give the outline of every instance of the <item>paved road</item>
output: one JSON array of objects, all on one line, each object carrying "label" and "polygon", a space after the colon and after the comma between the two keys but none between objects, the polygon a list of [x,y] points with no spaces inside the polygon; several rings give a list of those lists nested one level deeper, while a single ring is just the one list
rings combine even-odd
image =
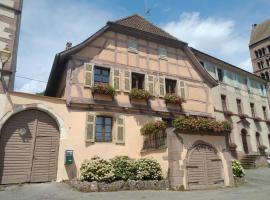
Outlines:
[{"label": "paved road", "polygon": [[65,185],[60,183],[27,184],[19,186],[10,186],[1,191],[0,187],[0,200],[72,200],[90,200],[94,199],[97,200],[101,199],[106,200],[126,200],[130,199],[139,200],[175,200],[173,199],[182,200],[227,200],[270,200],[270,168],[261,168],[254,170],[250,170],[246,171],[248,183],[242,186],[235,188],[226,188],[215,190],[191,191],[182,192],[166,191],[135,191],[131,192],[127,191],[121,192],[95,193],[83,193],[72,190]]}]

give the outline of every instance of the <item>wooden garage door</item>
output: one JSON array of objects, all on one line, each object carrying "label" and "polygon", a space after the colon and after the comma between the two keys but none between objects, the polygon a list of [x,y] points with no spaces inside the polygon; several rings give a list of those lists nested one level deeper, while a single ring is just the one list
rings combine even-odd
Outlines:
[{"label": "wooden garage door", "polygon": [[224,184],[224,181],[222,177],[222,165],[221,161],[218,157],[214,149],[210,146],[202,144],[203,145],[196,145],[191,151],[189,155],[187,166],[187,173],[188,183],[189,189],[200,189],[209,187],[214,186],[220,186]]},{"label": "wooden garage door", "polygon": [[58,127],[55,121],[45,113],[37,110],[28,110],[19,113],[11,117],[2,128],[0,138],[0,183],[3,184],[29,182],[44,182],[54,180],[56,179],[57,160],[59,137]]}]

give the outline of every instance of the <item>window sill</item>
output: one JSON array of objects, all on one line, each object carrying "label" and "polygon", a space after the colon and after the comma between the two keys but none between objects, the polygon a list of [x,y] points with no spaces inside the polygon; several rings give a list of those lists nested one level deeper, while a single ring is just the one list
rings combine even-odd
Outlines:
[{"label": "window sill", "polygon": [[159,57],[160,60],[163,60],[168,61],[168,58],[166,57]]},{"label": "window sill", "polygon": [[138,54],[138,50],[134,49],[128,49],[128,52],[131,53]]}]

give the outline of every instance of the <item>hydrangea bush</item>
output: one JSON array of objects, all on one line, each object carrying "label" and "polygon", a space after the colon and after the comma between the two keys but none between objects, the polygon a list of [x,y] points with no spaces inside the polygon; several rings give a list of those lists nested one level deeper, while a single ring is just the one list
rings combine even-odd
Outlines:
[{"label": "hydrangea bush", "polygon": [[144,158],[140,158],[142,159],[138,159],[135,163],[136,169],[136,180],[161,180],[162,178],[162,172],[160,164],[155,160],[154,159]]},{"label": "hydrangea bush", "polygon": [[237,177],[241,177],[245,176],[244,169],[239,161],[235,160],[233,160],[232,163],[233,175]]},{"label": "hydrangea bush", "polygon": [[115,179],[113,166],[111,163],[111,162],[105,160],[98,157],[95,157],[90,160],[86,160],[82,165],[80,169],[81,171],[81,179],[85,181],[92,182],[90,181],[105,182],[111,182]]},{"label": "hydrangea bush", "polygon": [[112,159],[111,160],[112,165],[114,169],[115,180],[129,180],[127,179],[134,180],[136,177],[136,170],[134,160],[131,159],[127,156],[118,156]]},{"label": "hydrangea bush", "polygon": [[165,131],[165,130],[167,126],[166,122],[160,120],[156,120],[158,121],[150,122],[146,123],[140,130],[141,134],[144,135],[152,134],[157,132],[158,131]]}]

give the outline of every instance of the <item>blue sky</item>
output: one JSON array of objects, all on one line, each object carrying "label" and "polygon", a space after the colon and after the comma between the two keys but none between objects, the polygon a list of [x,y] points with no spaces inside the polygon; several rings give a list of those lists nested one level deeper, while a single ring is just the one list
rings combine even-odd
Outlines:
[{"label": "blue sky", "polygon": [[[17,69],[16,75],[44,81],[47,81],[55,54],[63,50],[67,41],[71,42],[75,45],[84,40],[104,25],[108,20],[112,21],[136,13],[144,16],[145,0],[38,0],[24,0],[19,47]],[[188,0],[148,0],[148,5],[151,10],[150,15],[146,18],[167,31],[181,40],[189,43],[189,45],[240,67],[252,72],[249,56],[248,46],[251,24],[263,22],[269,16],[270,0],[264,0]],[[25,92],[33,93],[42,91],[46,88],[46,83],[28,80],[17,77],[15,83],[15,90]]]}]

